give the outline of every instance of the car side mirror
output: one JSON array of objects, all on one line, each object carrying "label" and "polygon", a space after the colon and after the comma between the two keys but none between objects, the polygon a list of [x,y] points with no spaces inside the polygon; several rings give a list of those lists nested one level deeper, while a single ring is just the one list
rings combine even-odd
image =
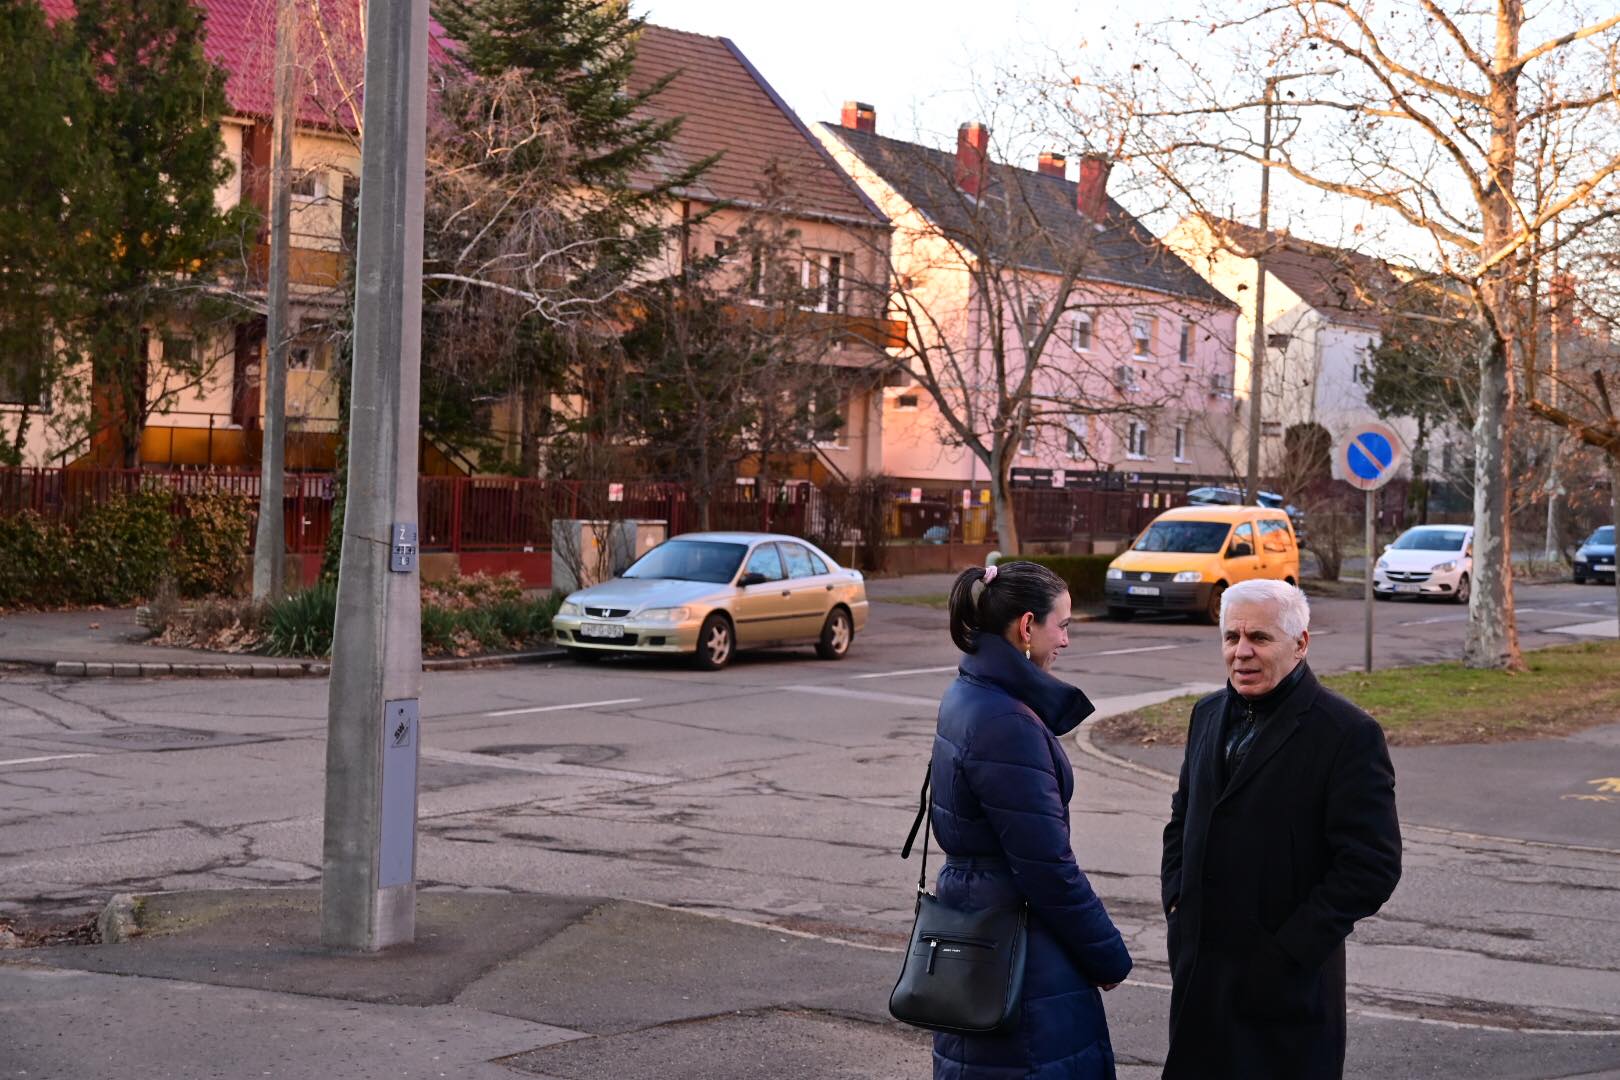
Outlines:
[{"label": "car side mirror", "polygon": [[762,584],[768,580],[764,574],[759,572],[747,572],[742,575],[739,581],[738,585],[745,588],[750,586]]},{"label": "car side mirror", "polygon": [[1252,546],[1246,542],[1238,542],[1231,545],[1228,551],[1227,557],[1232,558],[1251,557],[1254,553]]}]

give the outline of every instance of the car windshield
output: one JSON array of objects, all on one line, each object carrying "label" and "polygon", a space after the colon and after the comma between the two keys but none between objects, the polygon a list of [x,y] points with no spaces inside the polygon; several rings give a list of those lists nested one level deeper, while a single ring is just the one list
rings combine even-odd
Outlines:
[{"label": "car windshield", "polygon": [[624,578],[686,580],[727,584],[734,578],[747,549],[747,545],[721,542],[674,540],[654,548],[623,573]]},{"label": "car windshield", "polygon": [[1408,531],[1395,541],[1390,547],[1397,550],[1450,551],[1462,551],[1467,535],[1466,531],[1458,529],[1421,528]]},{"label": "car windshield", "polygon": [[1611,526],[1605,526],[1596,530],[1588,543],[1594,545],[1612,546],[1615,542],[1615,528]]},{"label": "car windshield", "polygon": [[1160,521],[1154,523],[1143,533],[1132,550],[1148,552],[1193,553],[1213,553],[1220,550],[1231,527],[1228,523],[1199,521]]}]

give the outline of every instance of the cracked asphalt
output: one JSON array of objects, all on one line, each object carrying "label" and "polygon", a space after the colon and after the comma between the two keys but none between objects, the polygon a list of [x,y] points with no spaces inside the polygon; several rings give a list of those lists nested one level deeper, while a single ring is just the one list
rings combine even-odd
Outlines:
[{"label": "cracked asphalt", "polygon": [[[423,886],[637,900],[877,947],[897,947],[910,923],[909,867],[898,860],[930,744],[935,706],[956,658],[938,610],[877,603],[872,624],[844,663],[822,663],[808,650],[751,655],[716,675],[658,662],[558,663],[425,676],[419,874]],[[1548,766],[1562,771],[1546,790],[1493,788],[1490,777],[1535,765],[1531,750],[1503,762],[1434,747],[1397,767],[1406,833],[1406,874],[1392,902],[1351,939],[1351,1076],[1533,1077],[1620,1076],[1620,803],[1562,801],[1557,792],[1620,771],[1620,728],[1602,728],[1572,744],[1547,744]],[[325,680],[65,679],[11,671],[0,680],[0,914],[35,919],[90,911],[113,893],[315,883],[319,873],[326,697]],[[1097,756],[1076,745],[1075,845],[1139,962],[1131,981],[1107,1002],[1125,1077],[1157,1075],[1168,996],[1156,871],[1170,788],[1157,766]],[[1058,670],[1107,705],[1220,680],[1215,631],[1176,621],[1080,624]],[[1450,606],[1380,605],[1379,661],[1439,659],[1460,652],[1463,622]],[[1577,639],[1550,631],[1611,615],[1612,592],[1551,585],[1519,589],[1526,646]],[[1359,603],[1317,600],[1312,655],[1319,670],[1348,669],[1360,660]]]}]

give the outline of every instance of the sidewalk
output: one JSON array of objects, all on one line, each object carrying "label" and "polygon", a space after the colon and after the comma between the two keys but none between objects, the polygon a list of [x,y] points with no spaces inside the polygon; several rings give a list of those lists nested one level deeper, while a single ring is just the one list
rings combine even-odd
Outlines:
[{"label": "sidewalk", "polygon": [[651,1078],[813,1080],[919,1077],[929,1074],[928,1036],[890,1020],[885,1004],[903,942],[843,943],[630,902],[465,892],[420,893],[416,944],[377,955],[340,955],[318,946],[318,893],[309,889],[161,894],[146,900],[139,920],[144,932],[126,943],[0,952],[0,1015],[5,1075],[80,1080],[154,1080],[173,1077],[377,1078],[531,1076],[564,1080]]}]

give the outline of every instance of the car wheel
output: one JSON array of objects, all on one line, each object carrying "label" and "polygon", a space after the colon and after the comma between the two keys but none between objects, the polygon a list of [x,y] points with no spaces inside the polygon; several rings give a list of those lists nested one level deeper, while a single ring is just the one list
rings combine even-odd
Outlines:
[{"label": "car wheel", "polygon": [[1387,592],[1382,592],[1375,589],[1373,594],[1376,601],[1388,601],[1392,598],[1392,594]]},{"label": "car wheel", "polygon": [[697,665],[704,670],[718,670],[729,664],[735,650],[734,630],[729,620],[723,615],[716,613],[707,617],[700,630],[695,657]]},{"label": "car wheel", "polygon": [[1469,601],[1471,593],[1471,587],[1469,575],[1465,573],[1460,578],[1454,596],[1454,601],[1459,604],[1467,605]]},{"label": "car wheel", "polygon": [[1584,585],[1588,579],[1585,576],[1577,573],[1573,575],[1573,583],[1577,585]]},{"label": "car wheel", "polygon": [[1220,620],[1221,600],[1227,587],[1226,582],[1219,582],[1211,589],[1203,620],[1211,625],[1219,625]]},{"label": "car wheel", "polygon": [[608,654],[600,650],[580,648],[568,648],[567,653],[570,659],[576,662],[591,664],[597,663]]},{"label": "car wheel", "polygon": [[1119,621],[1129,621],[1133,618],[1135,613],[1132,609],[1125,607],[1113,606],[1109,606],[1106,611],[1107,617],[1112,620]]},{"label": "car wheel", "polygon": [[837,607],[830,612],[823,626],[820,638],[816,646],[817,655],[823,660],[840,660],[848,653],[854,634],[851,617],[845,609]]}]

